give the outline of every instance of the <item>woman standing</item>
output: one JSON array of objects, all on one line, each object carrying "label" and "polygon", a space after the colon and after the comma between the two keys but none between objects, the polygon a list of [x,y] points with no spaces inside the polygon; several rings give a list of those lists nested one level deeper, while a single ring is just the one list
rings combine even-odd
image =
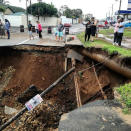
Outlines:
[{"label": "woman standing", "polygon": [[42,33],[41,35],[42,31],[42,26],[39,21],[37,21],[38,27],[39,38],[42,38]]},{"label": "woman standing", "polygon": [[88,37],[88,42],[90,40],[91,30],[91,23],[89,19],[87,23],[88,24],[83,24],[86,26],[85,33],[85,43],[87,39],[87,35]]},{"label": "woman standing", "polygon": [[10,23],[6,18],[5,21],[5,29],[7,32],[8,39],[10,39]]}]

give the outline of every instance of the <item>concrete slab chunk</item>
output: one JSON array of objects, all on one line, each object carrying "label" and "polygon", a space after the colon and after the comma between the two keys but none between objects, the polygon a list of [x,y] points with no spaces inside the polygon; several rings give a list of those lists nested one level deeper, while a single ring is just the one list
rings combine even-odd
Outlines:
[{"label": "concrete slab chunk", "polygon": [[5,106],[5,112],[4,110],[5,114],[10,115],[11,115],[18,112],[19,111],[15,109],[7,106]]},{"label": "concrete slab chunk", "polygon": [[69,50],[67,56],[67,58],[73,58],[81,62],[83,62],[83,59],[84,57],[75,51],[73,50]]}]

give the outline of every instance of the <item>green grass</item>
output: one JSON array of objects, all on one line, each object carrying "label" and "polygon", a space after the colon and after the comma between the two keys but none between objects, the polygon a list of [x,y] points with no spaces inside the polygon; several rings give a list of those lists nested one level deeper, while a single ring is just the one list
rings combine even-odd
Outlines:
[{"label": "green grass", "polygon": [[82,33],[77,35],[78,39],[79,38],[83,44],[85,48],[88,47],[99,47],[103,49],[104,50],[108,51],[110,54],[114,52],[115,51],[116,51],[123,56],[127,56],[125,57],[130,56],[131,56],[131,50],[119,47],[120,46],[115,46],[110,43],[107,42],[101,39],[95,40],[95,42],[86,42],[85,44],[84,39],[84,32]]},{"label": "green grass", "polygon": [[124,113],[126,114],[131,113],[131,83],[127,84],[124,84],[126,85],[120,86],[120,87],[116,89],[119,94],[121,95],[121,99],[125,106],[123,110]]},{"label": "green grass", "polygon": [[[107,36],[113,34],[114,34],[114,29],[103,29],[99,31],[99,33],[104,35]],[[124,35],[125,37],[130,38],[131,38],[131,28],[125,28]]]}]

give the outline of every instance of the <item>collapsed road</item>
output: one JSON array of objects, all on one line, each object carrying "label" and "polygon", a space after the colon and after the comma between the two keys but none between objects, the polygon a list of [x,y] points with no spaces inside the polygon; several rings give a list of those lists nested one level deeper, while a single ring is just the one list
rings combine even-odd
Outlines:
[{"label": "collapsed road", "polygon": [[[130,72],[131,63],[126,61],[130,58],[120,58],[118,54],[114,54],[110,55],[106,52],[96,49],[86,49],[81,46],[70,46],[57,48],[55,47],[46,47],[36,46],[20,45],[22,46],[4,47],[0,48],[0,91],[0,130],[10,131],[11,130],[21,130],[25,131],[29,129],[39,131],[46,130],[50,130],[52,131],[58,129],[59,122],[62,115],[71,111],[87,103],[92,102],[98,100],[102,100],[106,99],[113,100],[114,96],[113,88],[130,81],[131,77]],[[41,94],[43,101],[40,105],[37,106],[34,110],[24,113],[27,109],[24,105],[25,103],[37,94],[29,95],[32,93],[32,89],[27,93],[28,88],[31,84],[35,85],[38,91],[37,93]],[[17,109],[17,113],[13,114],[5,114],[5,106]],[[50,88],[55,87],[53,86],[57,87],[45,95]],[[65,74],[67,75],[69,73],[68,77],[64,78]],[[27,99],[23,99],[22,94]],[[58,84],[56,84],[60,81],[58,80],[63,80]],[[118,70],[121,70],[119,75]],[[98,59],[94,56],[97,55]],[[114,65],[109,63],[115,63]],[[74,70],[75,68],[75,72],[71,72]],[[53,85],[51,84],[56,81]],[[99,57],[102,55],[104,57]]]}]

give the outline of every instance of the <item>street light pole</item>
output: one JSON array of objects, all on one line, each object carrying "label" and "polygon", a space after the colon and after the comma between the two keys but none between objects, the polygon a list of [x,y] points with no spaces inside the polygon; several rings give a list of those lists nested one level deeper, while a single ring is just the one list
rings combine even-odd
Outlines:
[{"label": "street light pole", "polygon": [[119,16],[120,14],[121,6],[122,0],[120,0],[119,9]]},{"label": "street light pole", "polygon": [[27,22],[27,27],[28,25],[28,15],[27,4],[28,0],[26,0],[26,10]]}]

